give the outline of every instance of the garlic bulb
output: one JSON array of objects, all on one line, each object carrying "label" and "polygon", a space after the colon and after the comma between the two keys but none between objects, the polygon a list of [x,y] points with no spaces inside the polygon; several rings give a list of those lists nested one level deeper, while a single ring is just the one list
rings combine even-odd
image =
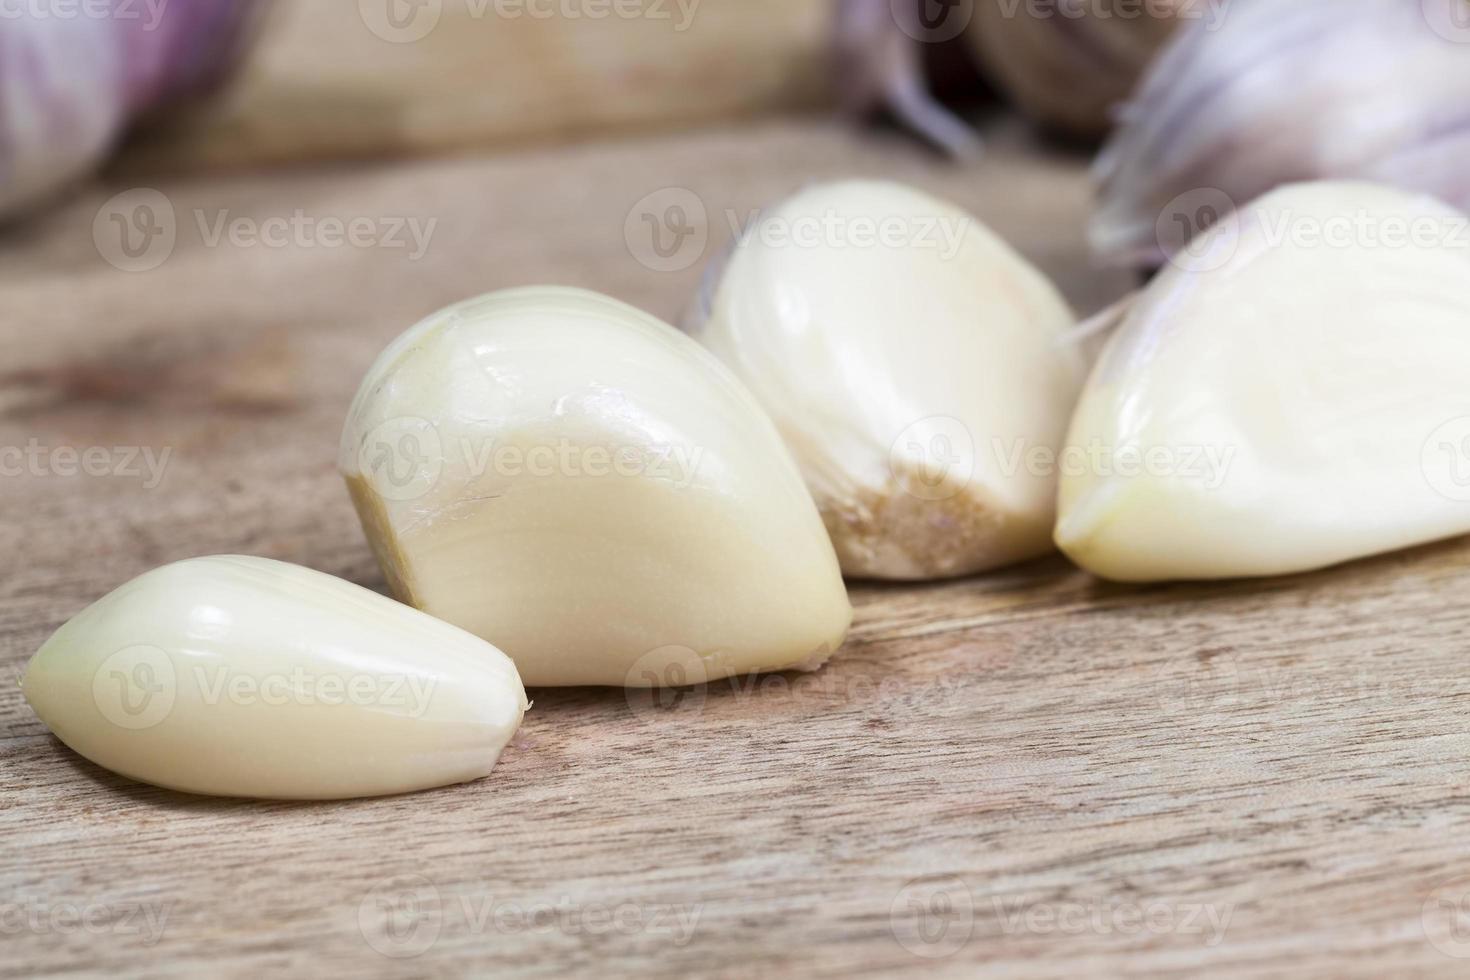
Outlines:
[{"label": "garlic bulb", "polygon": [[[861,114],[884,108],[913,131],[955,158],[977,155],[982,145],[972,128],[945,108],[930,91],[924,64],[919,15],[921,0],[905,8],[888,0],[837,0],[835,23],[836,66],[841,103],[850,113]],[[899,10],[911,11],[912,17],[901,23]]]},{"label": "garlic bulb", "polygon": [[818,515],[778,434],[748,393],[712,356],[672,328],[622,303],[578,289],[530,288],[491,294],[436,313],[396,340],[371,368],[353,405],[343,436],[340,465],[371,543],[396,592],[404,601],[495,642],[514,659],[527,685],[653,686],[690,680],[643,669],[671,647],[688,650],[701,680],[757,671],[817,667],[838,648],[851,620],[851,608]]},{"label": "garlic bulb", "polygon": [[215,557],[179,562],[142,575],[93,604],[59,629],[32,659],[23,678],[24,693],[37,714],[65,744],[97,764],[145,783],[200,794],[288,799],[333,799],[398,793],[478,779],[490,771],[528,706],[513,664],[493,645],[353,584],[305,568],[259,558]]},{"label": "garlic bulb", "polygon": [[1074,318],[1059,293],[1039,272],[970,214],[919,191],[896,183],[857,181],[811,187],[767,213],[738,242],[724,269],[712,269],[702,307],[692,318],[689,329],[736,371],[771,414],[801,465],[848,576],[919,579],[964,575],[1049,552],[1056,476],[1037,456],[1058,448],[1086,369],[1082,353],[1061,340]]},{"label": "garlic bulb", "polygon": [[1470,217],[1437,201],[1379,185],[1325,182],[1287,186],[1242,209],[1201,236],[1138,297],[1114,334],[1077,407],[1062,473],[1057,543],[1075,562],[1103,577],[1127,581],[1272,575],[1307,570],[1470,531]]},{"label": "garlic bulb", "polygon": [[1116,108],[1125,100],[1152,60],[1180,24],[1194,20],[1208,28],[1220,19],[1219,0],[1150,0],[1142,5],[1132,0],[977,0],[966,36],[980,58],[981,67],[1034,119],[1052,129],[1081,138],[1099,138],[1111,128]]},{"label": "garlic bulb", "polygon": [[1149,73],[1096,166],[1101,201],[1090,232],[1097,253],[1118,264],[1158,264],[1177,244],[1164,226],[1177,221],[1199,226],[1227,207],[1245,203],[1283,183],[1317,179],[1366,179],[1429,192],[1461,207],[1470,207],[1470,127],[1462,101],[1451,94],[1470,90],[1470,5],[1458,0],[1232,0],[1218,25],[1198,21],[1183,29]]},{"label": "garlic bulb", "polygon": [[122,125],[126,108],[110,91],[121,71],[122,53],[114,42],[113,25],[98,19],[61,20],[52,17],[9,20],[0,32],[0,218],[85,174],[111,145]]},{"label": "garlic bulb", "polygon": [[270,0],[192,0],[188,3],[141,3],[134,0],[95,0],[83,10],[32,4],[0,19],[0,209],[0,219],[13,216],[93,170],[132,122],[203,92],[225,78],[245,51]]}]

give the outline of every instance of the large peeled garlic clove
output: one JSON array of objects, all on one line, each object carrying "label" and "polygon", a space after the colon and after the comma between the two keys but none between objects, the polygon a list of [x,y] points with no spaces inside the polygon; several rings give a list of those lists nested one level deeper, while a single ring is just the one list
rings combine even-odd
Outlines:
[{"label": "large peeled garlic clove", "polygon": [[992,568],[1048,552],[1055,502],[1055,472],[1035,455],[1058,448],[1085,369],[1081,352],[1061,341],[1073,318],[1063,299],[1041,274],[970,214],[921,192],[895,183],[859,181],[812,187],[767,213],[741,238],[722,273],[712,269],[710,289],[689,327],[749,384],[794,450],[848,575],[897,579],[937,578]]},{"label": "large peeled garlic clove", "polygon": [[1268,575],[1306,570],[1470,531],[1470,218],[1440,202],[1377,185],[1316,182],[1283,188],[1244,208],[1199,238],[1141,294],[1113,336],[1078,405],[1064,462],[1056,543],[1081,566],[1108,578],[1131,581]]},{"label": "large peeled garlic clove", "polygon": [[1096,164],[1101,200],[1090,232],[1096,252],[1117,264],[1158,264],[1177,244],[1176,221],[1193,225],[1233,204],[1244,204],[1284,183],[1318,179],[1365,179],[1428,192],[1462,208],[1470,208],[1470,123],[1461,94],[1470,89],[1470,1],[1458,0],[1232,0],[1218,18],[1199,19],[1182,29],[1151,69],[1124,114],[1124,122]]},{"label": "large peeled garlic clove", "polygon": [[64,743],[93,762],[126,776],[171,789],[214,795],[291,799],[347,798],[405,792],[477,779],[489,773],[528,706],[513,664],[499,650],[472,635],[353,584],[305,568],[257,558],[215,557],[180,562],[144,574],[99,600],[59,629],[32,659],[23,678],[24,693],[37,714]]},{"label": "large peeled garlic clove", "polygon": [[[367,534],[398,595],[411,604],[492,640],[513,658],[527,684],[642,686],[820,665],[839,647],[852,615],[832,549],[787,449],[750,394],[707,352],[672,328],[622,303],[577,289],[527,288],[476,298],[431,316],[394,342],[369,371],[346,422],[340,463]],[[661,652],[674,647],[689,652],[678,676],[665,676]]]}]

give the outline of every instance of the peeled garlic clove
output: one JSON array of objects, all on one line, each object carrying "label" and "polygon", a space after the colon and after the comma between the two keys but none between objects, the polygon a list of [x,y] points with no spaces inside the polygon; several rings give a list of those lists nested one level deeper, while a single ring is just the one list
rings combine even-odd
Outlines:
[{"label": "peeled garlic clove", "polygon": [[530,288],[491,294],[434,314],[395,341],[369,370],[344,428],[340,465],[371,543],[398,595],[406,602],[494,641],[514,659],[527,685],[650,686],[662,679],[643,670],[649,655],[670,647],[685,648],[708,681],[751,671],[817,667],[840,646],[852,613],[829,541],[787,449],[750,394],[705,350],[667,325],[625,304],[580,289]]},{"label": "peeled garlic clove", "polygon": [[1153,58],[1181,23],[1195,21],[1212,26],[1220,16],[1219,0],[1152,0],[1140,7],[1130,0],[1060,0],[1038,4],[1022,0],[977,0],[966,36],[980,59],[981,67],[1033,118],[1047,127],[1081,138],[1099,138],[1112,127],[1116,108],[1126,99]]},{"label": "peeled garlic clove", "polygon": [[1202,205],[1219,212],[1221,201],[1243,204],[1286,182],[1320,179],[1366,179],[1429,192],[1457,206],[1470,209],[1470,134],[1462,101],[1451,94],[1470,90],[1470,27],[1465,0],[1301,0],[1291,3],[1231,3],[1218,21],[1199,20],[1182,29],[1146,77],[1096,166],[1101,201],[1090,232],[1097,253],[1117,264],[1159,264],[1175,247],[1173,221],[1195,222]]},{"label": "peeled garlic clove", "polygon": [[1056,475],[1031,454],[1058,448],[1085,371],[1082,354],[1061,340],[1074,318],[1057,291],[1040,273],[972,216],[923,192],[894,183],[856,181],[811,187],[769,212],[739,241],[722,273],[712,277],[706,312],[694,317],[689,328],[737,372],[771,414],[795,453],[848,576],[921,579],[968,574],[1049,552]]},{"label": "peeled garlic clove", "polygon": [[1272,575],[1308,570],[1470,531],[1470,218],[1432,199],[1377,185],[1327,182],[1288,186],[1235,213],[1202,236],[1142,293],[1109,344],[1079,402],[1063,461],[1057,543],[1076,563],[1106,578],[1128,581]]},{"label": "peeled garlic clove", "polygon": [[333,799],[399,793],[473,780],[490,772],[528,707],[514,665],[493,645],[356,585],[305,568],[259,558],[214,557],[183,561],[146,573],[96,602],[58,630],[31,661],[21,683],[32,708],[64,744],[101,766],[142,782],[199,794],[286,799]]}]

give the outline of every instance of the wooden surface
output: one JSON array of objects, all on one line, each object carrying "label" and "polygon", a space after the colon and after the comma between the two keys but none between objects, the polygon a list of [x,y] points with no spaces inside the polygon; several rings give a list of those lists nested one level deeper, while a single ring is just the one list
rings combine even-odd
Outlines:
[{"label": "wooden surface", "polygon": [[[78,759],[46,733],[11,682],[0,687],[0,974],[271,975],[758,976],[926,973],[955,976],[1464,976],[1470,899],[1470,667],[1466,666],[1470,545],[1455,541],[1308,576],[1266,582],[1126,588],[1100,584],[1055,558],[991,576],[927,587],[854,587],[857,620],[845,651],[819,676],[713,689],[658,711],[617,691],[538,691],[520,737],[486,781],[394,799],[316,805],[202,800],[130,783]],[[0,446],[169,448],[165,478],[30,476],[0,479],[0,667],[9,677],[64,619],[129,577],[172,558],[236,551],[282,558],[383,587],[332,464],[340,424],[359,377],[379,347],[423,313],[473,292],[540,280],[593,286],[672,318],[683,307],[699,268],[657,273],[636,260],[623,230],[640,199],[665,187],[692,190],[724,238],[724,208],[753,209],[812,178],[859,173],[907,178],[971,206],[1053,274],[1083,313],[1106,304],[1130,283],[1089,269],[1079,233],[1087,196],[1081,160],[1041,156],[1014,133],[991,133],[992,155],[966,172],[948,169],[909,145],[805,121],[496,158],[159,183],[176,212],[438,217],[438,230],[420,261],[394,250],[209,246],[181,227],[173,254],[153,272],[122,272],[102,260],[91,236],[97,210],[123,187],[104,187],[0,243]]]},{"label": "wooden surface", "polygon": [[830,96],[830,0],[277,0],[252,57],[227,99],[143,134],[118,166],[130,173],[165,167],[172,171],[229,168],[303,159],[409,155],[449,149],[549,141],[587,133],[699,125],[819,103]]}]

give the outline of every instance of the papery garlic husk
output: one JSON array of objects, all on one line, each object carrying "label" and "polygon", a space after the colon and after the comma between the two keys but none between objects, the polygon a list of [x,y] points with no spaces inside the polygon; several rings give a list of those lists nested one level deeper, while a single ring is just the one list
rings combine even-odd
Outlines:
[{"label": "papery garlic husk", "polygon": [[850,113],[859,115],[883,109],[926,140],[955,158],[978,156],[982,143],[974,130],[945,107],[931,91],[926,72],[921,12],[925,0],[914,0],[910,15],[901,21],[900,9],[892,0],[837,0],[834,18],[835,64],[840,103]]},{"label": "papery garlic husk", "polygon": [[1221,17],[1221,0],[1078,0],[975,0],[967,37],[979,57],[982,70],[1004,89],[1028,115],[1047,127],[1078,138],[1094,139],[1105,135],[1113,126],[1117,107],[1126,100],[1145,70],[1181,23],[1192,21],[1209,24]]},{"label": "papery garlic husk", "polygon": [[125,776],[162,787],[199,794],[282,799],[334,799],[399,793],[479,779],[490,772],[529,705],[512,662],[488,642],[359,586],[301,567],[259,558],[224,556],[183,561],[144,574],[97,601],[59,629],[32,659],[22,680],[24,693],[37,714],[66,745],[92,761]]},{"label": "papery garlic husk", "polygon": [[1284,183],[1320,179],[1366,179],[1430,193],[1461,208],[1470,207],[1470,115],[1456,93],[1470,92],[1470,3],[1465,0],[1233,0],[1220,20],[1195,21],[1182,30],[1150,71],[1124,113],[1124,122],[1098,160],[1099,207],[1090,232],[1097,254],[1116,264],[1158,265],[1181,243],[1174,224],[1195,230],[1229,207],[1243,204]]},{"label": "papery garlic husk", "polygon": [[712,267],[700,305],[688,328],[737,372],[769,412],[795,454],[848,576],[914,580],[957,576],[1001,566],[1050,552],[1056,475],[1030,455],[1058,449],[1086,368],[1082,352],[1063,339],[1074,318],[1065,301],[1044,276],[972,215],[916,189],[890,182],[852,181],[810,187],[763,215],[740,239],[724,267]]},{"label": "papery garlic husk", "polygon": [[1078,404],[1062,471],[1057,543],[1077,564],[1105,578],[1126,581],[1264,576],[1309,570],[1470,531],[1470,217],[1434,199],[1368,183],[1319,182],[1284,187],[1234,213],[1196,240],[1141,293],[1113,335]]},{"label": "papery garlic husk", "polygon": [[340,464],[370,541],[398,597],[492,641],[514,659],[527,685],[659,686],[692,680],[644,669],[656,651],[681,647],[694,659],[698,681],[758,671],[818,667],[839,647],[853,615],[830,543],[788,451],[752,397],[714,357],[670,326],[615,300],[582,290],[536,287],[491,294],[443,310],[410,329],[384,352],[365,378],[344,430]]}]

